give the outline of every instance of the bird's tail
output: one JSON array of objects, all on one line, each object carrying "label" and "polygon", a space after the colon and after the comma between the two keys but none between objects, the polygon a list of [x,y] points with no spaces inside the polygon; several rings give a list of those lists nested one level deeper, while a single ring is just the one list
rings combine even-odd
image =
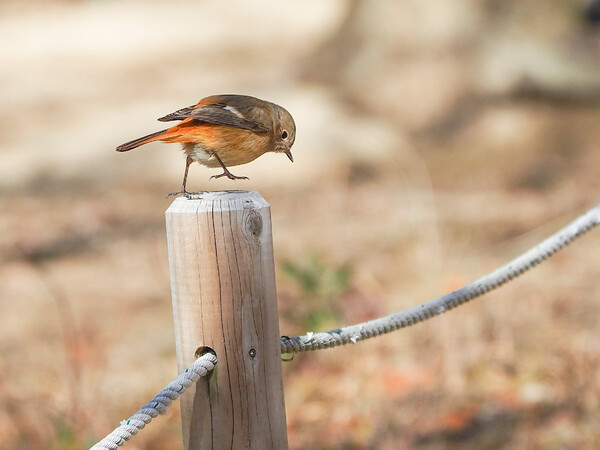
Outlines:
[{"label": "bird's tail", "polygon": [[160,139],[160,136],[168,130],[166,129],[145,136],[125,143],[120,145],[116,149],[117,152],[123,152],[131,150],[140,146]]}]

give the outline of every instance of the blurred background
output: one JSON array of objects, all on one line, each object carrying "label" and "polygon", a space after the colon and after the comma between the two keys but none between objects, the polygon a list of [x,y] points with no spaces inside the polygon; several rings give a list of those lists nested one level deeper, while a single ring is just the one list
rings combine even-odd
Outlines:
[{"label": "blurred background", "polygon": [[[164,195],[179,188],[185,161],[177,146],[155,143],[126,154],[115,153],[116,145],[162,128],[154,119],[216,93],[246,93],[281,104],[295,116],[297,131],[293,165],[282,155],[266,155],[234,172],[251,181],[209,180],[218,170],[191,166],[189,190],[247,189],[259,191],[271,204],[282,334],[291,336],[360,322],[422,303],[457,288],[508,261],[598,202],[600,187],[600,6],[581,0],[445,0],[263,1],[3,0],[0,4],[0,305],[0,448],[76,449],[96,442],[139,408],[176,375],[164,214],[171,202]],[[529,274],[476,301],[419,325],[352,346],[299,355],[283,367],[289,439],[291,449],[354,448],[599,448],[600,442],[599,232],[595,230]],[[126,444],[133,449],[181,448],[178,404]]]}]

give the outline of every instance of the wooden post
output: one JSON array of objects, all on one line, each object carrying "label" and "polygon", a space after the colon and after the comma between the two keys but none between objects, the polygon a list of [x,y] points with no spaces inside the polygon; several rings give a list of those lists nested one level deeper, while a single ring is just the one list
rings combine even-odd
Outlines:
[{"label": "wooden post", "polygon": [[184,449],[287,449],[287,441],[273,254],[269,205],[259,193],[250,191],[221,191],[202,193],[191,199],[177,198],[166,212],[167,232],[178,368],[182,371],[195,360],[197,350],[205,346],[214,349],[218,358],[217,368],[210,377],[201,379],[181,396]]}]

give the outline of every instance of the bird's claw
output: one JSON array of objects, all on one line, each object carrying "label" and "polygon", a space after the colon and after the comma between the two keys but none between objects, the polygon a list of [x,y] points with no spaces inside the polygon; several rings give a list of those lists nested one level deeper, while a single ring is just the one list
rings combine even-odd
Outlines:
[{"label": "bird's claw", "polygon": [[183,195],[182,196],[189,200],[194,199],[196,199],[203,194],[204,194],[208,191],[191,192],[185,191],[180,191],[178,192],[170,193],[167,195],[167,199],[173,196]]},{"label": "bird's claw", "polygon": [[174,196],[183,195],[187,197],[189,196],[189,194],[188,192],[184,190],[179,190],[181,191],[174,192],[167,194],[166,198],[168,199],[169,198]]},{"label": "bird's claw", "polygon": [[228,179],[233,180],[239,180],[237,179],[244,180],[249,180],[249,178],[244,176],[236,176],[232,174],[232,173],[228,171],[224,171],[223,173],[216,175],[211,176],[210,179],[217,179],[226,176]]}]

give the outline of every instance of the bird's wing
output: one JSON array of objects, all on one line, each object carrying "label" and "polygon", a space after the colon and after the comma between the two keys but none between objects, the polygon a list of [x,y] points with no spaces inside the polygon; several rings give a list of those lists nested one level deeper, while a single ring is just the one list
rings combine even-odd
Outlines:
[{"label": "bird's wing", "polygon": [[241,113],[234,107],[219,103],[214,103],[201,106],[192,106],[181,109],[158,119],[160,121],[164,122],[168,121],[181,120],[189,118],[202,122],[220,125],[226,125],[261,133],[270,131],[265,126],[249,120],[245,119]]},{"label": "bird's wing", "polygon": [[182,120],[189,117],[189,115],[196,107],[195,105],[183,108],[159,118],[158,121],[165,122],[178,120]]}]

